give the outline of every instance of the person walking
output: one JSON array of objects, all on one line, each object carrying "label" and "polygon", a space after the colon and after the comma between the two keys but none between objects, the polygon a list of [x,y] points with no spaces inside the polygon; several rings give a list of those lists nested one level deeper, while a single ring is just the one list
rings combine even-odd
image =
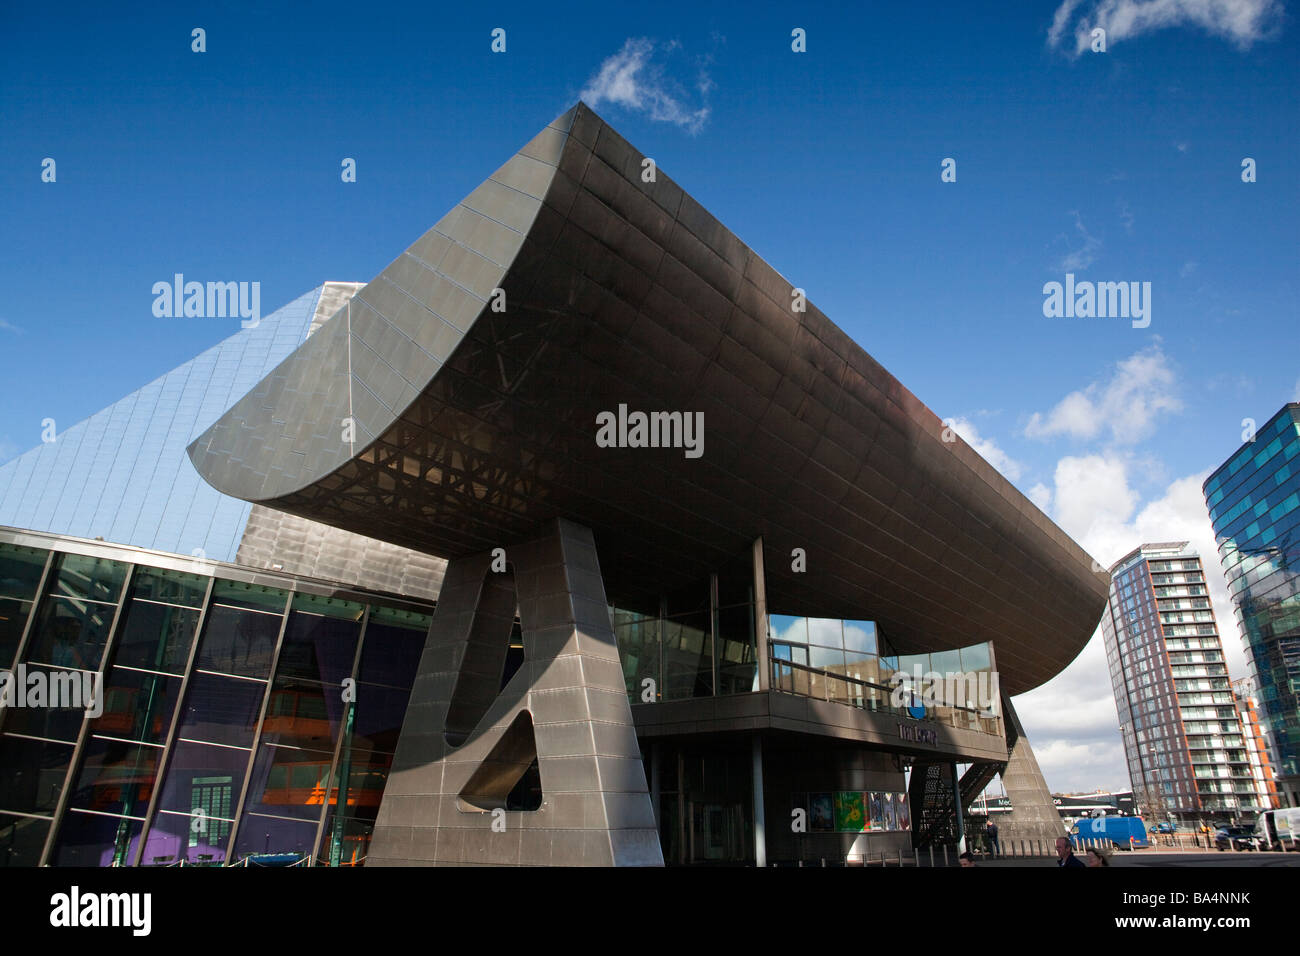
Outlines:
[{"label": "person walking", "polygon": [[1069,867],[1086,868],[1086,864],[1073,854],[1071,841],[1065,837],[1058,837],[1056,841],[1056,850],[1058,857],[1058,867]]},{"label": "person walking", "polygon": [[985,835],[990,854],[994,856],[1000,856],[1001,852],[998,834],[998,826],[989,818],[985,828]]}]

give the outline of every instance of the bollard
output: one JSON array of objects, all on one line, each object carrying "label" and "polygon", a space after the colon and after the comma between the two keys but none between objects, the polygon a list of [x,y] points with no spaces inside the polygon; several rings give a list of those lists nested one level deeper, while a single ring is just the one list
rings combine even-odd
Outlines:
[{"label": "bollard", "polygon": [[943,847],[944,863],[945,868],[949,865],[948,858],[948,849],[946,843]]},{"label": "bollard", "polygon": [[821,858],[820,864],[824,869],[826,866],[826,860],[825,858]]},{"label": "bollard", "polygon": [[932,843],[929,847],[929,866],[933,868],[935,864],[934,855],[934,849]]}]

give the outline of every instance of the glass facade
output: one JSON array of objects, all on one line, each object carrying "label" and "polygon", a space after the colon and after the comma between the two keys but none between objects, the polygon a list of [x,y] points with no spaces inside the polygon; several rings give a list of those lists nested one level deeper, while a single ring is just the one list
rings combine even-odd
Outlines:
[{"label": "glass facade", "polygon": [[656,612],[612,606],[610,611],[624,671],[625,686],[633,704],[754,692],[760,688],[751,569],[739,562],[682,593],[662,598]]},{"label": "glass facade", "polygon": [[1290,403],[1258,430],[1254,438],[1208,478],[1203,489],[1235,612],[1246,645],[1247,657],[1257,696],[1259,719],[1274,755],[1280,795],[1288,806],[1300,806],[1300,542],[1300,404]]},{"label": "glass facade", "polygon": [[260,320],[256,327],[241,330],[184,364],[79,423],[55,432],[55,438],[0,466],[0,525],[111,541],[183,554],[194,554],[198,548],[207,559],[233,561],[251,505],[223,495],[198,477],[184,449],[305,340],[321,291],[319,287]]},{"label": "glass facade", "polygon": [[102,674],[101,708],[34,706],[15,700],[0,709],[0,866],[214,865],[248,863],[362,865],[431,617],[432,606],[361,592],[340,592],[318,582],[208,563],[194,571],[183,558],[85,542],[7,532],[0,536],[0,597],[4,642],[0,667],[14,674]]},{"label": "glass facade", "polygon": [[[955,728],[1001,734],[1000,694],[994,674],[993,651],[989,643],[930,653],[906,655],[895,654],[874,621],[809,618],[775,614],[769,616],[769,646],[771,650],[772,689],[834,701],[866,710],[915,718],[921,716]],[[933,685],[935,701],[928,705],[921,699],[928,683],[939,678],[946,680],[943,686]],[[904,686],[903,706],[894,706],[895,687]]]},{"label": "glass facade", "polygon": [[1163,545],[1145,545],[1124,560],[1113,572],[1109,603],[1101,625],[1130,777],[1140,809],[1156,818],[1216,816],[1228,818],[1261,810],[1200,558],[1184,541]]}]

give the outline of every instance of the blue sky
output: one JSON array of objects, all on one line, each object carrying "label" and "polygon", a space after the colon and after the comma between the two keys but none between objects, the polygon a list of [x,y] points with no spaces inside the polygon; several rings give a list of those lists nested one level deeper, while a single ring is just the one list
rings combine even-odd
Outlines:
[{"label": "blue sky", "polygon": [[[14,7],[0,11],[0,284],[0,462],[39,443],[42,418],[69,426],[238,330],[238,320],[154,318],[151,286],[179,272],[198,280],[260,281],[263,314],[328,279],[368,280],[541,128],[581,96],[811,299],[1105,563],[1146,539],[1197,539],[1216,568],[1199,481],[1240,444],[1243,417],[1262,422],[1300,390],[1297,333],[1300,69],[1293,10],[1276,0],[1067,0],[1064,4],[918,3],[862,12],[829,5],[457,5],[314,4],[310,18],[258,4],[134,5],[134,10]],[[1057,789],[1125,785],[1113,704],[1096,641],[1070,671],[1021,705],[1050,784]],[[1080,280],[1151,282],[1151,326],[1142,330],[1119,318],[1045,318],[1043,285],[1069,272]],[[1217,608],[1236,677],[1246,672],[1222,587]],[[1107,26],[1107,52],[1078,51],[1077,32]],[[357,183],[340,182],[342,158],[357,159]],[[957,160],[957,182],[940,182],[940,161]],[[207,52],[191,52],[191,28],[206,29]],[[492,28],[506,29],[506,53],[490,52]],[[793,28],[807,30],[807,53],[791,52]],[[56,159],[57,182],[41,182],[42,158]],[[1257,182],[1241,182],[1242,158],[1256,159]]]}]

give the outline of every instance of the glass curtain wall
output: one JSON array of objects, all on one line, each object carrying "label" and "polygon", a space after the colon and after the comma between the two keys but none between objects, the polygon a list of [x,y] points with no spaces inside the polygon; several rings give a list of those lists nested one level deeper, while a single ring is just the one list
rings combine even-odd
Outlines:
[{"label": "glass curtain wall", "polygon": [[54,686],[60,674],[103,680],[98,706],[54,707],[28,698],[0,701],[0,866],[218,865],[236,863],[283,865],[311,860],[334,865],[362,865],[430,621],[432,607],[313,593],[285,575],[283,587],[0,542],[0,670],[31,685]]},{"label": "glass curtain wall", "polygon": [[758,687],[758,673],[752,571],[743,563],[737,562],[693,587],[661,599],[657,608],[611,606],[610,612],[624,671],[626,689],[633,704],[754,692]]}]

